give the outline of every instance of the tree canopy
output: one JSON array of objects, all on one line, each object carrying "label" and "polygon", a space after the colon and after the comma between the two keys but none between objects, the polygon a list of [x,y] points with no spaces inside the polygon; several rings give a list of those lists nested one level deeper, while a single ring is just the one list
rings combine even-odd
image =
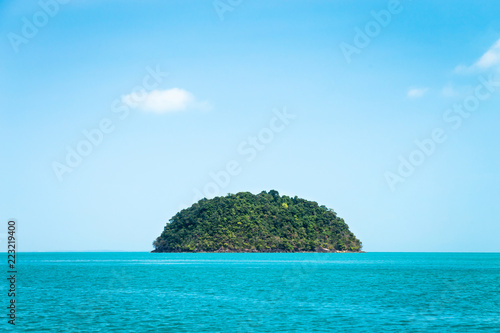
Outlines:
[{"label": "tree canopy", "polygon": [[158,238],[153,242],[154,252],[310,252],[361,251],[362,244],[349,229],[347,224],[333,210],[314,202],[296,197],[281,196],[274,189],[268,192],[264,191],[256,195],[248,192],[242,192],[212,199],[202,199],[188,208],[180,211],[171,218]]}]

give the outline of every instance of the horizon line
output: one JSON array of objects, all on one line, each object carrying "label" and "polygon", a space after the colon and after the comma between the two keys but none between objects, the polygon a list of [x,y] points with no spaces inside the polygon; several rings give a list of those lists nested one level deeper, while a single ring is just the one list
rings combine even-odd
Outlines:
[{"label": "horizon line", "polygon": [[[333,252],[158,252],[160,253],[193,254],[198,254],[202,253],[207,254],[215,253],[230,254],[243,254],[247,253],[252,254],[262,254],[260,253],[269,254],[298,254],[296,253],[313,254],[321,253],[330,254],[346,254],[350,253],[359,254],[355,252],[348,252],[344,253],[338,252],[339,253]],[[21,253],[151,253],[151,251],[138,251],[116,250],[98,250],[66,251],[16,251],[16,254]],[[358,253],[425,253],[500,253],[500,251],[364,251]],[[2,253],[8,254],[8,251],[0,251]]]}]

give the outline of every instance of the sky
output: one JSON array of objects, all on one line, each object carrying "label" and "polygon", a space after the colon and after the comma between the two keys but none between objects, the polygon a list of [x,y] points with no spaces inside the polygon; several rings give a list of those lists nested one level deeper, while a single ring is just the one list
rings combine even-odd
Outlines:
[{"label": "sky", "polygon": [[244,191],[257,193],[274,189],[283,195],[302,197],[334,209],[363,243],[365,251],[461,251],[500,252],[500,158],[498,152],[500,140],[500,2],[483,0],[481,7],[472,1],[311,1],[237,0],[121,1],[43,0],[33,1],[0,2],[0,217],[0,242],[6,242],[7,220],[17,219],[17,251],[149,251],[171,216],[205,196],[209,198]]}]

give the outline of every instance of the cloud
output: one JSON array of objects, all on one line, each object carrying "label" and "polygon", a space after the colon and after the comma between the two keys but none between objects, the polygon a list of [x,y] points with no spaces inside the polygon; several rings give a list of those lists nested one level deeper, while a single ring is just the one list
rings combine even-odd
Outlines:
[{"label": "cloud", "polygon": [[159,113],[163,113],[180,111],[184,111],[188,109],[199,109],[206,110],[210,108],[210,104],[206,101],[197,101],[193,94],[188,91],[178,88],[171,88],[173,89],[159,90],[153,90],[149,92],[144,91],[135,92],[122,96],[122,102],[132,108],[136,108],[148,112]]},{"label": "cloud", "polygon": [[455,73],[468,73],[487,70],[497,68],[495,69],[500,70],[500,38],[473,64],[470,66],[460,65],[455,68]]},{"label": "cloud", "polygon": [[500,65],[500,39],[499,39],[474,65],[481,69],[485,69]]},{"label": "cloud", "polygon": [[444,97],[451,98],[458,97],[460,94],[454,87],[451,83],[449,83],[443,87],[441,91],[442,96]]},{"label": "cloud", "polygon": [[425,95],[428,90],[428,88],[410,88],[407,93],[407,97],[410,98],[419,98]]}]

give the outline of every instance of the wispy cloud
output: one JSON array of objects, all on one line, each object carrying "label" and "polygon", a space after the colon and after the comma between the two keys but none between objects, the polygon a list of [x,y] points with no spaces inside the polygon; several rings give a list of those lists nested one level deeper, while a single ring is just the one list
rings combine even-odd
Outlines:
[{"label": "wispy cloud", "polygon": [[159,90],[155,90],[148,92],[143,91],[141,92],[135,92],[122,96],[122,102],[132,108],[136,108],[146,112],[163,113],[180,111],[184,111],[190,109],[198,109],[205,110],[210,109],[210,104],[206,101],[198,101],[192,93],[183,89],[177,88],[171,88],[173,89]]},{"label": "wispy cloud", "polygon": [[486,69],[490,68],[494,66],[500,66],[500,39],[499,39],[474,65],[475,66],[481,69]]},{"label": "wispy cloud", "polygon": [[498,39],[476,62],[469,66],[464,65],[460,65],[455,68],[455,73],[471,73],[479,71],[494,69],[500,71],[500,39]]},{"label": "wispy cloud", "polygon": [[460,94],[453,85],[452,83],[449,83],[443,87],[441,91],[441,94],[443,97],[450,98],[458,97]]},{"label": "wispy cloud", "polygon": [[427,93],[428,89],[427,87],[422,87],[424,88],[410,88],[407,93],[407,97],[410,98],[414,99],[415,98],[419,98],[423,96]]}]

